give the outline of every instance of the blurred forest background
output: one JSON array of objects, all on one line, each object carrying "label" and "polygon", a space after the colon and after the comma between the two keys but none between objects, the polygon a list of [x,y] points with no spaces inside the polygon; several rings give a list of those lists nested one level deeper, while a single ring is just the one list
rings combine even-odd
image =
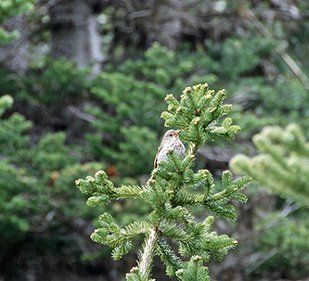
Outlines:
[{"label": "blurred forest background", "polygon": [[[90,208],[74,185],[74,180],[103,168],[115,182],[142,183],[149,177],[158,145],[164,129],[160,114],[165,106],[163,97],[170,92],[179,95],[185,86],[206,82],[214,89],[227,89],[228,102],[234,104],[233,119],[243,128],[235,142],[210,143],[199,151],[199,167],[206,168],[216,175],[228,168],[230,159],[238,152],[251,156],[261,153],[269,154],[275,163],[270,167],[261,165],[256,167],[249,161],[243,170],[256,176],[257,181],[246,191],[250,199],[248,203],[239,207],[239,221],[232,226],[223,220],[215,226],[219,232],[227,233],[239,240],[239,246],[222,261],[210,265],[214,280],[308,280],[309,272],[308,168],[309,162],[308,143],[304,144],[309,131],[309,2],[298,0],[253,0],[241,1],[213,0],[148,0],[0,0],[0,7],[0,273],[0,280],[119,280],[135,264],[135,255],[129,255],[119,262],[112,261],[108,249],[94,243],[88,238],[95,225],[94,219],[102,210]],[[146,207],[127,203],[113,206],[111,211],[124,224],[143,216]],[[273,129],[278,136],[269,142],[269,128],[255,138],[265,141],[252,143],[252,138],[266,126],[282,126]],[[282,157],[297,156],[288,167],[278,155],[278,150]],[[157,263],[154,268],[166,280],[163,268]],[[288,142],[296,139],[292,145]]]}]

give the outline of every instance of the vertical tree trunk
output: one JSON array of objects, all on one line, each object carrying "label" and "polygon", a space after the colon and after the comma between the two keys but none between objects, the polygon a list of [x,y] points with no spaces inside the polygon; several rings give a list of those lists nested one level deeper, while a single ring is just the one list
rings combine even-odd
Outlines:
[{"label": "vertical tree trunk", "polygon": [[172,50],[176,49],[179,41],[182,29],[182,25],[180,15],[181,6],[181,1],[177,0],[165,0],[159,1],[160,3],[155,6],[153,17],[153,22],[154,40],[158,42]]},{"label": "vertical tree trunk", "polygon": [[97,73],[100,69],[100,65],[103,59],[101,52],[101,42],[98,30],[98,23],[94,15],[93,4],[88,1],[82,0],[67,0],[63,1],[60,1],[50,8],[51,28],[51,53],[54,58],[66,57],[64,58],[75,60],[80,67],[93,63],[93,71]]},{"label": "vertical tree trunk", "polygon": [[182,24],[181,15],[183,4],[181,0],[152,0],[147,1],[141,0],[132,0],[128,1],[127,5],[123,5],[121,1],[113,1],[112,3],[115,9],[119,9],[123,6],[127,11],[129,20],[137,31],[144,36],[144,45],[147,47],[156,41],[170,49],[174,50],[178,45],[182,30]]}]

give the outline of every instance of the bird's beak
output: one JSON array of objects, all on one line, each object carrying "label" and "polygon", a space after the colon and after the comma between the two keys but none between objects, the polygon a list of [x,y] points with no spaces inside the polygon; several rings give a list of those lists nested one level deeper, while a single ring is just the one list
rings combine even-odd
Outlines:
[{"label": "bird's beak", "polygon": [[178,137],[181,131],[179,130],[178,129],[175,133],[175,136]]}]

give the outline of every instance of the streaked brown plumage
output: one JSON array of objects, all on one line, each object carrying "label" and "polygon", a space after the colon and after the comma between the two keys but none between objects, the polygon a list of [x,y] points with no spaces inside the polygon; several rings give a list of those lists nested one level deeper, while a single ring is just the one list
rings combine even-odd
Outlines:
[{"label": "streaked brown plumage", "polygon": [[161,161],[165,161],[167,158],[167,153],[172,150],[173,151],[182,157],[184,157],[185,153],[185,147],[181,141],[179,137],[180,130],[168,130],[164,135],[162,139],[161,143],[158,149],[154,162],[154,167],[156,168]]}]

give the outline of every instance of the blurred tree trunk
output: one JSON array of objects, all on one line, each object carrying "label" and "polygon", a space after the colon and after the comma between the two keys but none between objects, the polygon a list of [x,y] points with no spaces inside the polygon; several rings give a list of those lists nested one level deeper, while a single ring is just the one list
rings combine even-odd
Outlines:
[{"label": "blurred tree trunk", "polygon": [[27,32],[26,34],[27,28],[25,27],[26,23],[25,15],[18,15],[6,21],[3,25],[6,30],[13,31],[15,30],[19,32],[19,36],[18,39],[11,41],[13,42],[0,44],[0,62],[4,67],[17,72],[21,72],[25,71],[28,65],[27,55],[29,44],[27,37]]},{"label": "blurred tree trunk", "polygon": [[[127,44],[128,40],[138,38],[136,43],[137,47],[148,48],[155,40],[170,49],[176,49],[182,32],[182,14],[183,2],[179,0],[151,0],[147,1],[141,0],[111,0],[110,4],[114,7],[114,24],[119,27],[123,33],[115,37],[114,46],[121,41]],[[127,26],[124,28],[118,24],[124,15]],[[125,11],[122,14],[121,11]]]},{"label": "blurred tree trunk", "polygon": [[176,49],[179,41],[182,30],[181,15],[181,9],[182,5],[180,0],[160,0],[159,3],[154,5],[153,18],[153,23],[154,41],[158,41],[158,42],[172,50]]},{"label": "blurred tree trunk", "polygon": [[51,53],[54,58],[66,57],[64,58],[75,60],[80,67],[93,63],[93,72],[97,73],[99,71],[103,56],[101,52],[101,44],[100,35],[98,31],[98,23],[95,14],[101,11],[103,7],[100,0],[87,1],[83,0],[66,0],[62,1],[58,1],[53,5],[49,9],[51,21]]}]

